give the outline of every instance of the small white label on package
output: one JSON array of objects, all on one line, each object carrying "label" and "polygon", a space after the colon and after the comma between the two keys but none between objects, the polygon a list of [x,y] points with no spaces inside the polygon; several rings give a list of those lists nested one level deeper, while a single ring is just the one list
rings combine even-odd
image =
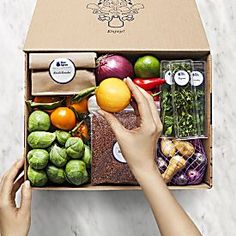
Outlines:
[{"label": "small white label on package", "polygon": [[188,73],[189,72],[187,72],[183,70],[180,70],[176,72],[174,78],[175,81],[178,85],[183,86],[187,85],[190,79],[190,77]]},{"label": "small white label on package", "polygon": [[124,157],[123,156],[119,146],[118,142],[116,142],[113,147],[113,155],[115,159],[119,162],[123,163],[127,163]]},{"label": "small white label on package", "polygon": [[173,80],[172,73],[170,70],[166,72],[165,75],[165,80],[167,84],[172,85],[173,84]]},{"label": "small white label on package", "polygon": [[193,71],[191,74],[191,84],[196,87],[201,85],[203,83],[204,79],[204,77],[202,73],[198,71]]},{"label": "small white label on package", "polygon": [[57,58],[59,59],[55,59],[50,65],[49,72],[52,79],[56,82],[61,84],[65,84],[68,83],[73,80],[75,76],[76,70],[74,63],[70,60],[66,58]]}]

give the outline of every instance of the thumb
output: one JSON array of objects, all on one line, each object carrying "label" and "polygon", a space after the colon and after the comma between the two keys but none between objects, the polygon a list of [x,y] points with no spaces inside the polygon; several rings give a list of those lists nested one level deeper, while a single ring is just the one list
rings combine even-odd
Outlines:
[{"label": "thumb", "polygon": [[112,114],[102,110],[98,110],[97,112],[102,116],[104,117],[111,127],[117,138],[126,130],[125,128],[116,117]]},{"label": "thumb", "polygon": [[30,214],[31,210],[32,191],[30,184],[31,183],[27,180],[26,180],[23,185],[22,187],[21,194],[21,205],[20,209],[21,213],[26,214]]}]

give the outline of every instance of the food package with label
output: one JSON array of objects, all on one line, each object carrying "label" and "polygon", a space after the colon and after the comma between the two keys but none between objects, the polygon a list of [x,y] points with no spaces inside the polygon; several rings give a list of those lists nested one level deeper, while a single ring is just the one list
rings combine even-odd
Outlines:
[{"label": "food package with label", "polygon": [[206,62],[202,61],[194,61],[193,64],[193,70],[191,79],[192,81],[192,85],[194,86],[195,90],[194,89],[195,94],[196,104],[196,114],[199,116],[197,117],[198,123],[197,121],[198,129],[198,136],[204,138],[208,137],[207,136],[206,131],[206,104],[206,89],[205,85],[206,73]]},{"label": "food package with label", "polygon": [[87,53],[79,52],[81,53],[31,53],[29,57],[29,67],[31,72],[31,76],[32,96],[59,95],[71,95],[75,94],[84,89],[89,88],[96,85],[95,75],[94,71],[95,67],[96,53],[91,52]]},{"label": "food package with label", "polygon": [[196,108],[195,97],[195,90],[191,82],[191,74],[193,70],[193,62],[190,60],[177,60],[175,61],[171,61],[170,68],[173,80],[171,87],[172,98],[173,110],[175,133],[175,138],[189,138],[198,136]]},{"label": "food package with label", "polygon": [[205,61],[179,60],[174,61],[161,61],[161,77],[165,79],[166,83],[161,88],[161,117],[163,124],[163,137],[174,137],[183,139],[190,138],[202,138],[206,137],[205,118]]},{"label": "food package with label", "polygon": [[161,120],[163,124],[163,136],[168,137],[174,137],[175,133],[174,132],[174,123],[173,112],[172,99],[171,86],[173,82],[172,81],[172,76],[170,68],[170,62],[168,61],[161,61],[160,75],[164,80],[165,78],[166,84],[162,85],[161,88],[160,100],[161,108]]},{"label": "food package with label", "polygon": [[198,77],[196,79],[196,72],[194,72],[194,64],[192,60],[180,60],[178,61],[172,61],[170,64],[170,68],[173,80],[171,87],[174,121],[175,133],[175,137],[183,139],[188,138],[198,138],[204,136],[204,129],[201,133],[201,127],[203,127],[204,118],[199,118],[204,114],[199,114],[199,111],[202,111],[202,107],[204,107],[204,104],[201,104],[202,97],[200,92],[202,91],[197,88],[204,81],[200,81]]},{"label": "food package with label", "polygon": [[[110,126],[107,122],[102,116],[98,115],[93,115],[92,120],[91,146],[92,148],[92,162],[91,181],[92,185],[109,184],[124,184],[137,185],[137,181],[130,170],[122,154],[114,134]],[[133,129],[137,127],[137,118],[134,112],[124,112],[119,113],[115,114],[116,118],[128,129]]]}]

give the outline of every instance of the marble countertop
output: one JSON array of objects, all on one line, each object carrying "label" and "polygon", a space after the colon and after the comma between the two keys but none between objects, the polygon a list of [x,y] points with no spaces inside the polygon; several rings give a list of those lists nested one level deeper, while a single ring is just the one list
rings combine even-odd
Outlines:
[{"label": "marble countertop", "polygon": [[[234,103],[236,87],[235,71],[236,65],[236,1],[209,0],[207,1],[197,0],[198,5],[205,29],[212,49],[214,69],[213,69],[214,143],[214,188],[208,191],[204,190],[190,191],[174,191],[175,196],[198,226],[204,235],[212,236],[221,235],[235,235],[236,227],[236,205],[234,201],[236,197],[236,158],[233,153],[236,152],[236,107]],[[47,235],[68,236],[106,236],[110,235],[115,236],[121,235],[138,236],[144,235],[149,236],[158,235],[158,231],[151,211],[142,192],[59,192],[35,191],[33,195],[31,236]],[[1,80],[0,93],[0,128],[2,135],[0,146],[0,175],[4,172],[22,152],[23,140],[23,89],[24,57],[22,49],[35,4],[36,0],[0,0],[0,76]]]}]

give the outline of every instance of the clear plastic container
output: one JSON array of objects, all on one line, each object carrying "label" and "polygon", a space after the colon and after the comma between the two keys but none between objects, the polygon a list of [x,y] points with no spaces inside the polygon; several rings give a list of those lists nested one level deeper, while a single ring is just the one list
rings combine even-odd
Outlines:
[{"label": "clear plastic container", "polygon": [[161,78],[165,79],[166,80],[166,84],[162,85],[161,88],[160,100],[161,114],[161,119],[163,126],[163,131],[162,136],[167,137],[173,137],[175,136],[174,129],[174,121],[173,112],[172,99],[171,86],[173,82],[172,80],[172,76],[170,68],[170,62],[168,61],[161,61],[161,65],[160,74]]},{"label": "clear plastic container", "polygon": [[170,65],[170,69],[172,74],[173,79],[173,83],[171,86],[174,120],[175,137],[181,139],[197,138],[199,134],[198,129],[198,117],[196,106],[196,97],[195,99],[196,91],[195,93],[196,87],[192,85],[193,60],[178,60],[176,61],[171,61]]},{"label": "clear plastic container", "polygon": [[206,62],[202,61],[194,61],[193,64],[193,70],[191,76],[191,83],[194,88],[195,96],[195,100],[196,108],[195,106],[196,111],[197,119],[198,136],[201,138],[205,138],[207,137],[206,130],[206,120],[205,122],[206,116],[206,104],[205,99],[206,99],[205,95],[206,93],[205,89],[206,89],[205,85],[206,71]]}]

